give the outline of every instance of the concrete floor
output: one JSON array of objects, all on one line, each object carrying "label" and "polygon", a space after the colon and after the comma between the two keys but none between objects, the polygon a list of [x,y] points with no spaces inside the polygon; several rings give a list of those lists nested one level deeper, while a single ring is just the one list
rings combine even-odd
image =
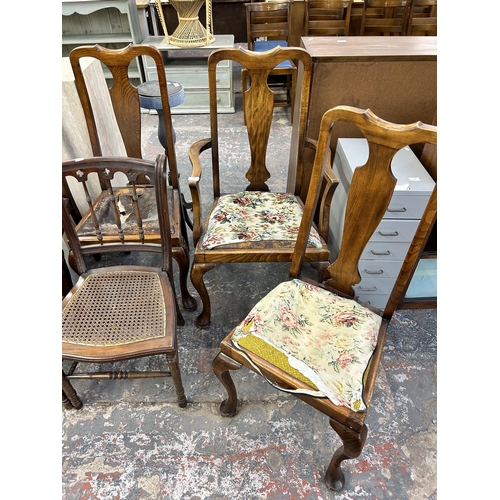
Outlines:
[{"label": "concrete floor", "polygon": [[[356,498],[410,500],[437,499],[437,449],[436,438],[437,416],[437,365],[436,310],[405,310],[396,312],[390,327],[371,410],[367,419],[369,433],[360,458],[345,462],[346,485],[343,492],[335,494],[324,485],[323,476],[332,454],[341,445],[326,417],[292,396],[276,390],[259,377],[244,368],[233,375],[240,401],[239,413],[232,418],[222,418],[217,410],[226,392],[211,371],[211,363],[218,351],[218,343],[246,314],[254,303],[278,283],[287,278],[288,266],[284,264],[220,265],[205,275],[212,302],[212,325],[206,330],[197,329],[194,322],[198,312],[183,312],[187,324],[178,330],[180,361],[184,386],[189,403],[186,409],[179,409],[170,379],[97,382],[80,381],[74,384],[84,404],[81,410],[62,410],[62,497],[67,500],[100,499],[211,499],[215,500],[300,499],[352,499]],[[186,150],[192,142],[208,136],[209,115],[174,115],[173,120],[177,135],[176,148],[182,183],[186,183],[191,170]],[[280,148],[281,139],[290,135],[291,127],[287,108],[276,108],[273,129],[274,146],[270,147],[271,167],[285,185],[286,179],[286,158]],[[235,138],[228,147],[231,160],[236,166],[245,148],[239,140],[244,129],[241,108],[241,86],[235,71],[237,113],[220,117]],[[156,115],[144,115],[145,156],[153,158],[162,149],[156,140],[157,120]],[[135,366],[154,365],[161,360],[142,360],[129,364]],[[120,262],[136,262],[133,254],[119,256]],[[303,274],[315,273],[307,265]]]}]

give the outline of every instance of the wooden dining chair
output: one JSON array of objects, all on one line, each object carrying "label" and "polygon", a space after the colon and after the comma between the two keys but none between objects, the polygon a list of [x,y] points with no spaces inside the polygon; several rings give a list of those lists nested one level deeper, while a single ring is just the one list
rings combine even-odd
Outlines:
[{"label": "wooden dining chair", "polygon": [[[62,300],[62,360],[71,363],[62,373],[63,404],[66,409],[80,408],[84,405],[73,387],[73,382],[82,379],[99,380],[171,377],[176,391],[179,407],[185,407],[187,403],[179,368],[177,341],[177,326],[184,323],[176,298],[172,272],[172,254],[169,211],[167,193],[167,164],[165,155],[159,155],[155,162],[132,158],[116,158],[98,157],[62,162],[62,178],[71,177],[81,184],[87,193],[89,178],[94,174],[107,188],[111,202],[96,209],[89,194],[89,209],[98,242],[84,245],[63,198],[62,211],[63,233],[74,256],[79,279]],[[120,251],[143,252],[155,252],[161,255],[161,268],[127,265],[98,267],[91,269],[88,263],[88,256]],[[169,370],[159,371],[95,371],[91,364],[113,363],[150,356],[165,356]],[[128,182],[121,188],[113,187],[112,182],[118,173],[124,175]],[[135,207],[131,213],[122,216],[120,206],[124,203],[130,203]],[[146,176],[151,183],[146,186],[136,183],[139,176]],[[153,223],[148,216],[154,210],[158,216]],[[80,371],[81,364],[90,368],[90,372]],[[150,197],[143,196],[146,190],[153,191]]]},{"label": "wooden dining chair", "polygon": [[349,33],[350,19],[353,0],[306,0],[305,25],[305,36],[347,36]]},{"label": "wooden dining chair", "polygon": [[[108,68],[113,78],[113,83],[109,92],[116,120],[128,157],[143,158],[141,131],[141,109],[138,89],[130,81],[128,71],[131,62],[140,57],[149,57],[156,65],[157,73],[163,110],[164,127],[167,147],[164,151],[168,161],[169,185],[167,192],[170,207],[172,254],[179,267],[179,279],[183,306],[187,310],[196,309],[196,302],[189,292],[187,285],[190,262],[186,219],[179,179],[174,142],[174,134],[168,97],[166,74],[161,54],[156,48],[144,45],[129,45],[122,49],[109,49],[99,45],[78,47],[72,50],[69,57],[75,78],[75,83],[83,109],[94,156],[102,156],[102,149],[100,134],[106,134],[106,131],[97,131],[95,114],[100,111],[94,109],[91,98],[92,90],[87,87],[81,67],[82,58],[91,57],[97,59]],[[95,244],[95,238],[79,234],[84,244]],[[89,216],[82,214],[85,222]],[[159,232],[156,239],[159,243]]]},{"label": "wooden dining chair", "polygon": [[437,36],[437,0],[412,0],[408,16],[408,23],[407,36]]},{"label": "wooden dining chair", "polygon": [[[287,48],[289,39],[290,27],[289,21],[290,15],[290,1],[282,2],[259,2],[245,3],[247,38],[247,46],[249,50],[259,52],[270,50],[278,46]],[[294,110],[295,86],[297,70],[294,60],[286,60],[279,63],[269,74],[269,84],[275,93],[274,107],[289,107]],[[248,71],[243,67],[242,72],[242,90],[243,108],[248,82]],[[290,117],[293,124],[293,112]],[[247,117],[244,115],[245,123]]]},{"label": "wooden dining chair", "polygon": [[[210,110],[210,138],[199,140],[190,147],[189,155],[193,170],[188,181],[193,202],[193,235],[195,246],[191,272],[191,281],[201,298],[203,309],[195,322],[199,328],[209,327],[211,312],[210,299],[203,280],[204,274],[220,263],[234,263],[283,262],[290,261],[294,249],[296,234],[302,215],[302,201],[297,193],[301,193],[302,184],[309,181],[303,177],[306,148],[314,148],[314,141],[309,141],[306,136],[312,65],[311,56],[302,48],[278,48],[260,53],[242,49],[221,49],[213,52],[208,59]],[[295,103],[295,116],[297,121],[297,136],[285,138],[273,152],[286,161],[291,153],[298,158],[295,192],[272,191],[267,182],[282,182],[281,178],[272,178],[267,166],[269,141],[273,114],[274,98],[268,84],[268,76],[280,62],[289,59],[297,60],[304,68],[304,74]],[[229,59],[246,68],[251,84],[246,93],[244,112],[247,118],[247,125],[242,132],[246,133],[244,143],[248,144],[248,153],[243,166],[239,157],[236,165],[230,154],[221,155],[234,140],[234,131],[219,126],[217,110],[217,84],[216,69],[218,62]],[[321,200],[321,213],[311,234],[305,256],[306,262],[327,264],[329,256],[327,244],[330,206],[332,195],[338,181],[329,164],[325,169],[324,187]],[[213,199],[207,213],[203,209],[200,183],[202,176],[212,174],[212,193]],[[211,170],[207,167],[209,156],[204,154],[208,149],[211,153]],[[206,213],[205,224],[201,215]]]},{"label": "wooden dining chair", "polygon": [[360,30],[360,35],[369,36],[381,35],[392,36],[404,36],[407,32],[407,25],[409,6],[412,0],[364,0],[363,7]]},{"label": "wooden dining chair", "polygon": [[[345,477],[340,465],[344,461],[361,455],[367,434],[366,420],[383,354],[385,336],[393,314],[403,298],[436,218],[437,210],[437,192],[435,187],[417,229],[387,304],[383,311],[359,302],[354,295],[353,286],[361,280],[357,265],[363,250],[388,208],[397,181],[391,170],[391,160],[398,151],[408,145],[437,142],[437,128],[420,122],[407,125],[393,124],[380,119],[370,111],[340,105],[324,113],[321,123],[315,161],[304,212],[290,269],[291,280],[280,284],[256,304],[245,318],[222,340],[220,350],[212,365],[215,374],[227,391],[228,397],[220,405],[221,415],[230,417],[237,413],[237,392],[229,372],[245,366],[262,376],[275,388],[291,393],[327,416],[331,426],[343,442],[334,454],[326,472],[325,480],[329,488],[338,491],[345,486]],[[315,201],[315,195],[333,127],[341,120],[356,125],[369,143],[369,158],[365,164],[355,169],[347,199],[342,241],[338,257],[328,268],[329,277],[323,284],[299,278]]]}]

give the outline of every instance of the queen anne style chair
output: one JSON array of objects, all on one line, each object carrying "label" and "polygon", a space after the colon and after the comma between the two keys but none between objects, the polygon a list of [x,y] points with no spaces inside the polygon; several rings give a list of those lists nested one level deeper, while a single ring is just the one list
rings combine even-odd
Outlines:
[{"label": "queen anne style chair", "polygon": [[[248,50],[259,52],[267,51],[278,46],[288,47],[290,2],[259,2],[245,3]],[[291,122],[293,122],[293,115],[297,69],[293,60],[283,60],[269,74],[269,84],[275,91],[274,107],[291,107]],[[246,96],[248,74],[245,68],[242,68],[242,88],[243,104]],[[286,94],[284,98],[279,97],[282,93]]]},{"label": "queen anne style chair", "polygon": [[[92,89],[88,89],[80,65],[81,58],[90,57],[97,59],[106,66],[112,74],[113,82],[109,92],[117,123],[128,157],[142,158],[141,131],[141,109],[138,89],[129,80],[128,69],[131,62],[135,59],[143,56],[151,58],[156,65],[162,105],[167,148],[164,150],[168,161],[169,183],[166,193],[169,205],[172,250],[172,254],[179,267],[181,293],[183,305],[186,310],[196,309],[196,302],[189,292],[187,286],[190,262],[186,223],[177,167],[177,163],[174,145],[174,133],[168,96],[166,75],[161,54],[156,48],[144,45],[130,45],[122,49],[110,49],[97,45],[93,46],[84,46],[73,49],[70,54],[70,59],[75,78],[75,83],[83,108],[94,156],[102,156],[101,146],[90,95]],[[79,224],[78,233],[84,244],[92,244],[97,241],[88,234],[83,234]],[[89,215],[84,216],[84,224]],[[146,190],[146,195],[153,194]],[[106,201],[100,198],[99,203]],[[104,191],[103,198],[108,195]],[[159,242],[159,232],[156,240]],[[69,261],[73,265],[73,258]]]},{"label": "queen anne style chair", "polygon": [[[203,310],[195,322],[200,329],[209,326],[211,312],[210,299],[203,280],[204,274],[220,263],[267,262],[285,262],[291,259],[302,214],[303,204],[299,196],[291,192],[271,192],[267,182],[271,175],[266,166],[268,144],[273,114],[273,93],[267,84],[269,74],[281,60],[294,59],[304,65],[304,77],[300,88],[301,96],[297,101],[296,118],[299,122],[297,137],[291,140],[291,144],[280,144],[280,155],[289,155],[291,151],[297,154],[297,180],[294,193],[301,193],[302,171],[305,147],[314,148],[314,142],[305,138],[312,64],[310,55],[302,48],[278,48],[262,53],[251,52],[244,49],[223,49],[213,52],[208,59],[211,137],[194,143],[190,148],[189,155],[193,168],[192,175],[188,180],[193,202],[193,235],[195,246],[191,274],[191,280],[203,303]],[[252,82],[245,99],[245,109],[250,156],[248,170],[238,183],[242,188],[235,187],[236,179],[229,193],[223,194],[225,174],[233,171],[229,159],[219,157],[220,146],[224,151],[224,141],[231,141],[231,134],[219,129],[217,110],[217,90],[216,65],[227,58],[245,67]],[[325,182],[321,202],[321,216],[317,226],[313,227],[305,253],[306,262],[328,264],[329,252],[327,244],[329,210],[332,194],[338,182],[329,164],[325,169]],[[213,188],[213,200],[203,227],[200,184],[202,173],[202,152],[211,149]],[[242,166],[238,165],[237,171],[241,171]]]},{"label": "queen anne style chair", "polygon": [[363,7],[360,31],[360,35],[394,35],[401,36],[406,35],[408,14],[409,6],[412,0],[364,0]]},{"label": "queen anne style chair", "polygon": [[347,36],[349,33],[350,19],[353,0],[307,0],[306,4],[305,27],[305,36]]},{"label": "queen anne style chair", "polygon": [[[213,362],[213,371],[227,390],[228,398],[222,402],[220,409],[223,416],[233,416],[237,410],[237,393],[229,372],[245,366],[257,372],[276,388],[293,394],[329,417],[331,426],[343,442],[335,453],[326,472],[325,480],[329,488],[338,491],[344,487],[345,479],[340,463],[360,455],[367,435],[366,416],[370,406],[383,349],[386,332],[394,312],[403,298],[435,220],[437,212],[436,187],[432,193],[384,312],[357,301],[352,286],[360,281],[358,262],[364,248],[388,207],[397,181],[391,172],[391,161],[396,152],[407,145],[424,143],[437,144],[437,128],[420,122],[408,125],[398,125],[381,120],[370,111],[340,105],[326,112],[322,119],[314,166],[305,208],[290,269],[291,280],[280,284],[253,307],[247,316],[221,343],[221,350]],[[338,258],[328,267],[329,279],[323,284],[298,278],[302,263],[317,185],[320,180],[332,126],[337,121],[347,121],[357,126],[369,142],[369,157],[366,164],[355,169],[348,195],[342,241]]]},{"label": "queen anne style chair", "polygon": [[[98,236],[98,243],[83,245],[63,198],[63,232],[75,257],[79,280],[62,300],[62,359],[73,361],[69,369],[62,373],[63,406],[80,409],[83,405],[72,384],[72,380],[85,379],[97,380],[160,377],[172,376],[179,406],[184,408],[187,404],[178,363],[177,336],[177,324],[183,325],[184,321],[177,303],[173,284],[170,227],[167,197],[167,172],[165,155],[159,155],[155,163],[139,159],[98,157],[64,162],[62,168],[63,178],[70,176],[82,184],[88,193],[87,184],[90,175],[97,175],[107,188],[113,201],[112,205],[96,211],[89,195],[89,211]],[[97,253],[125,251],[157,252],[162,256],[161,268],[138,266],[111,266],[89,269],[85,257]],[[81,372],[76,370],[80,363],[109,363],[157,355],[166,356],[169,371],[127,372]],[[128,185],[120,190],[112,186],[111,182],[118,171],[127,176]],[[119,206],[121,201],[133,204],[134,209],[129,215],[121,215]],[[142,174],[150,180],[149,186],[138,185],[137,180]],[[154,223],[147,217],[152,211],[151,199],[157,216]],[[144,195],[145,190],[152,190],[150,198]],[[108,217],[104,210],[112,210],[112,216]],[[129,227],[126,233],[123,228],[126,223]],[[157,232],[162,236],[158,241]]]}]

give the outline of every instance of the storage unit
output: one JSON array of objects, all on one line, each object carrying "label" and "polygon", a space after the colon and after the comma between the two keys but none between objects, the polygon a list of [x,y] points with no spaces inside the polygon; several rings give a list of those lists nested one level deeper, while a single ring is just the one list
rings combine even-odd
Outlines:
[{"label": "storage unit", "polygon": [[[62,56],[67,57],[72,49],[79,46],[99,44],[113,49],[125,47],[130,43],[140,44],[147,35],[141,28],[137,9],[136,0],[62,0]],[[137,84],[145,80],[138,60],[136,65],[130,67],[130,77],[137,80]],[[108,79],[111,74],[106,70],[105,74]]]},{"label": "storage unit", "polygon": [[[182,47],[166,44],[164,36],[151,36],[144,39],[143,44],[154,46],[162,53],[168,81],[179,82],[184,88],[185,99],[182,104],[171,109],[171,114],[209,113],[208,71],[207,61],[211,52],[220,48],[234,48],[234,35],[216,35],[214,42],[208,45],[199,47]],[[218,113],[235,113],[232,67],[232,61],[221,61],[217,68],[217,74],[219,90],[217,95],[218,99]],[[156,80],[156,71],[153,61],[148,57],[143,57],[146,81]]]},{"label": "storage unit", "polygon": [[[384,309],[427,203],[435,184],[431,177],[411,149],[407,146],[399,151],[393,158],[392,170],[397,182],[391,201],[384,217],[373,234],[361,256],[359,266],[361,281],[353,287],[359,299]],[[332,200],[330,215],[330,223],[329,246],[333,257],[337,257],[341,240],[347,196],[354,169],[365,164],[368,158],[368,146],[365,138],[339,138],[334,159],[333,169],[340,182]],[[360,220],[360,225],[364,222]]]}]

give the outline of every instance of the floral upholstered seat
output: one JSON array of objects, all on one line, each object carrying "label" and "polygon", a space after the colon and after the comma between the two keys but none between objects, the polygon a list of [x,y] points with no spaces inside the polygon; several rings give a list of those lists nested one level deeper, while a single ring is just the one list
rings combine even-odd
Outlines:
[{"label": "floral upholstered seat", "polygon": [[[293,194],[255,191],[244,191],[234,194],[221,196],[210,217],[207,229],[202,239],[202,248],[209,249],[225,244],[239,243],[245,241],[280,240],[295,241],[298,231],[303,211],[302,207]],[[312,227],[308,244],[318,249],[322,247],[322,242],[316,229]]]},{"label": "floral upholstered seat", "polygon": [[311,395],[328,397],[334,404],[345,406],[355,411],[364,411],[366,407],[363,398],[363,377],[374,350],[382,318],[353,300],[341,297],[326,290],[297,279],[280,284],[257,304],[235,330],[231,340],[236,347],[254,353],[311,386]]}]

